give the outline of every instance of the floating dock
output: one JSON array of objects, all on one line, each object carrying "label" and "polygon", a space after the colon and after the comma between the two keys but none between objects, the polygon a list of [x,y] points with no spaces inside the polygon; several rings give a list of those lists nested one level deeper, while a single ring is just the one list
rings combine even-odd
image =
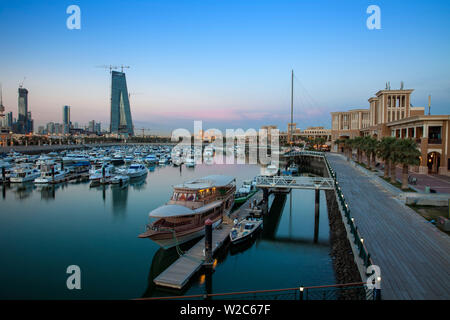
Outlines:
[{"label": "floating dock", "polygon": [[[188,282],[193,275],[203,266],[205,259],[204,251],[205,249],[205,241],[203,236],[193,247],[180,257],[164,271],[153,280],[156,285],[178,289],[182,289]],[[228,239],[229,234],[233,226],[233,221],[235,218],[240,219],[246,217],[249,213],[249,207],[251,202],[256,200],[257,204],[259,205],[263,197],[262,191],[259,191],[251,197],[238,209],[231,214],[229,218],[225,216],[223,223],[215,229],[212,232],[213,255]]]}]

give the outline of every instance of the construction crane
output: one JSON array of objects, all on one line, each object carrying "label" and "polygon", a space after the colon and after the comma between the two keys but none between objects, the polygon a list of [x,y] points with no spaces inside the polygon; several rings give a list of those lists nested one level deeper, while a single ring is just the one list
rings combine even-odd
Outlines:
[{"label": "construction crane", "polygon": [[142,128],[136,128],[137,130],[142,131],[142,137],[145,137],[145,131],[150,132],[151,130],[152,129]]},{"label": "construction crane", "polygon": [[24,77],[24,78],[19,84],[19,88],[23,88],[24,80],[25,82],[26,77]]},{"label": "construction crane", "polygon": [[117,69],[119,68],[118,66],[108,65],[102,65],[100,66],[96,66],[96,68],[110,69],[109,70],[111,74],[113,69]]},{"label": "construction crane", "polygon": [[122,65],[119,67],[121,68],[121,72],[123,73],[123,69],[126,68],[130,68],[130,66],[126,66]]}]

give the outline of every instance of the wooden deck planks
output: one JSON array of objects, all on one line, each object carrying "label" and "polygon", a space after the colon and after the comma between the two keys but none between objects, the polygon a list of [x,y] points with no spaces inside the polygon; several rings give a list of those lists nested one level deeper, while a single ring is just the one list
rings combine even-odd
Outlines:
[{"label": "wooden deck planks", "polygon": [[395,199],[392,191],[387,191],[371,177],[362,173],[339,156],[331,155],[327,158],[337,174],[338,180],[355,221],[375,264],[380,265],[382,277],[382,294],[385,299],[450,299],[450,238],[438,230],[415,212]]}]

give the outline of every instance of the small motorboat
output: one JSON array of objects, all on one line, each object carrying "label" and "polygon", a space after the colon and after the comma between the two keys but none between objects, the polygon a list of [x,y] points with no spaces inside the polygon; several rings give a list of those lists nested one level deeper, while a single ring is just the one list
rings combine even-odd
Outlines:
[{"label": "small motorboat", "polygon": [[234,224],[236,225],[231,229],[229,236],[232,243],[235,244],[242,242],[252,237],[259,228],[261,228],[263,221],[262,219],[252,218],[246,218]]},{"label": "small motorboat", "polygon": [[288,173],[291,175],[298,175],[299,171],[299,169],[297,165],[295,164],[291,164],[288,168]]},{"label": "small motorboat", "polygon": [[111,184],[116,184],[123,185],[129,183],[130,179],[131,178],[127,175],[117,175],[113,177],[112,177],[110,181]]}]

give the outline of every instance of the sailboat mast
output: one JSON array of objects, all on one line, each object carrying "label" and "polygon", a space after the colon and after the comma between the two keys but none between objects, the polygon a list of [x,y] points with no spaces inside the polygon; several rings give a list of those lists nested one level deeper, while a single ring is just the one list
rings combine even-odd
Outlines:
[{"label": "sailboat mast", "polygon": [[294,73],[292,69],[291,74],[291,118],[290,133],[291,143],[293,143],[293,109],[293,89]]}]

